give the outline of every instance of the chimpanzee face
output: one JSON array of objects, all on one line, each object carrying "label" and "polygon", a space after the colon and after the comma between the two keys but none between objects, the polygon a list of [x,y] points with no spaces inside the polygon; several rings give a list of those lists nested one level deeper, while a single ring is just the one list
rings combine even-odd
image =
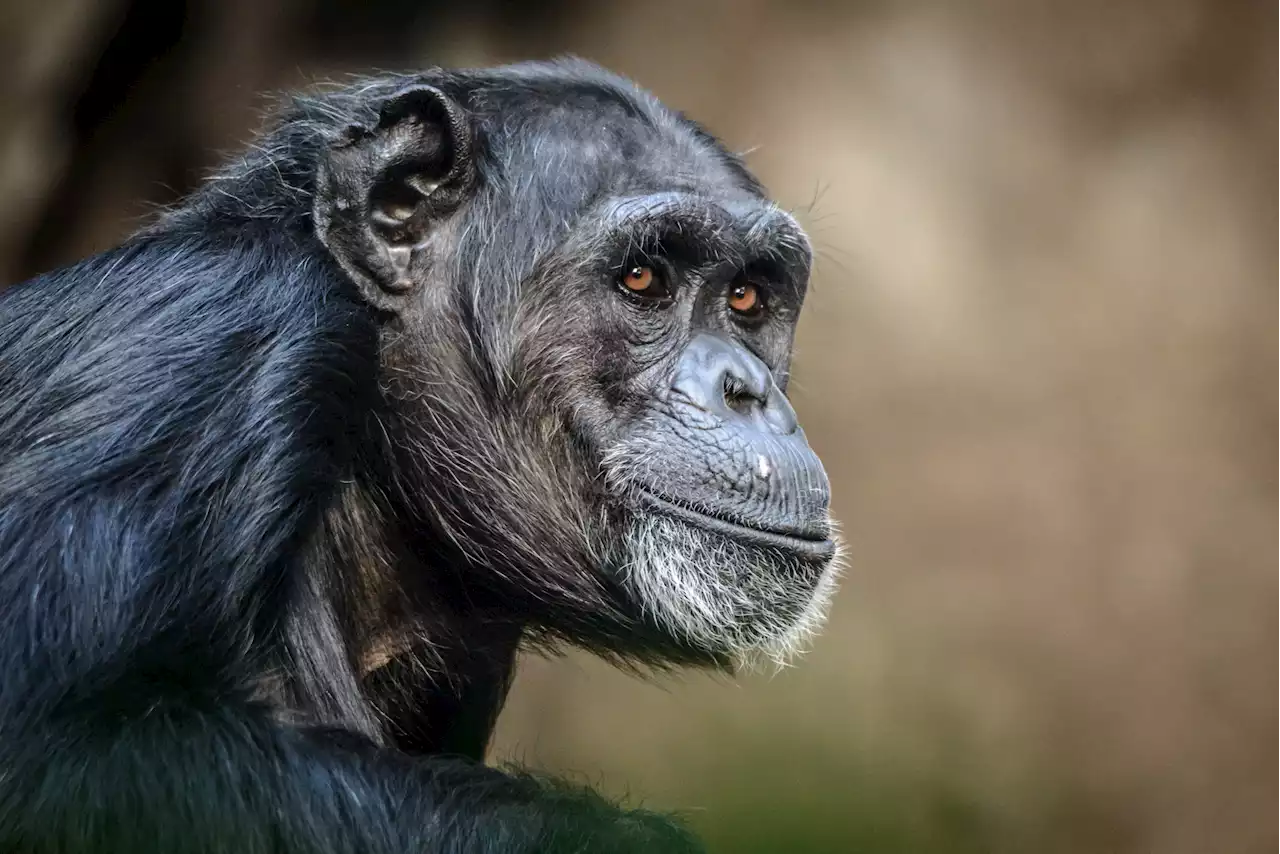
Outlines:
[{"label": "chimpanzee face", "polygon": [[474,564],[478,589],[539,588],[547,599],[538,614],[553,632],[557,621],[590,625],[598,636],[635,638],[716,658],[785,657],[820,621],[837,575],[827,478],[785,395],[795,328],[808,283],[812,251],[794,218],[774,205],[744,167],[704,131],[618,79],[586,66],[577,86],[533,72],[519,92],[469,77],[464,89],[445,76],[416,79],[387,97],[377,118],[340,138],[321,169],[316,222],[330,253],[388,316],[384,359],[405,494],[422,522]]}]

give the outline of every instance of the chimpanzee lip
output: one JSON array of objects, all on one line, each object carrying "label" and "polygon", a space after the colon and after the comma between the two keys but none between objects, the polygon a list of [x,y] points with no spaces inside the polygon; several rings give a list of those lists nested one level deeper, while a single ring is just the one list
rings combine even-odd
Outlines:
[{"label": "chimpanzee lip", "polygon": [[796,530],[781,531],[764,529],[743,524],[742,522],[712,515],[681,502],[656,494],[648,489],[641,489],[639,494],[643,502],[658,511],[692,525],[717,532],[732,539],[749,542],[753,545],[771,547],[794,553],[809,559],[826,561],[835,555],[835,544],[829,537],[815,536]]}]

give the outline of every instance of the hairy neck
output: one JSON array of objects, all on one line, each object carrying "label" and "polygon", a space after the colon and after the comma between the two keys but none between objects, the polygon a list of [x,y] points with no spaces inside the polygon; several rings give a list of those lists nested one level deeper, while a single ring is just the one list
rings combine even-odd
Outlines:
[{"label": "hairy neck", "polygon": [[379,743],[393,745],[413,753],[458,753],[481,758],[509,687],[523,627],[521,621],[472,605],[452,589],[457,584],[404,531],[403,526],[373,489],[355,480],[344,484],[324,515],[311,543],[285,635],[287,654],[298,675],[286,693],[285,701],[314,722],[351,728]]}]

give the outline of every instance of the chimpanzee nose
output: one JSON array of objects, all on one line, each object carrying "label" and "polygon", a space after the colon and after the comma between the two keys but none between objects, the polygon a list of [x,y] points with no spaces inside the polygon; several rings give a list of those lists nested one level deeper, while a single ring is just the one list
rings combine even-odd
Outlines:
[{"label": "chimpanzee nose", "polygon": [[797,419],[793,409],[774,381],[771,371],[756,357],[740,345],[715,335],[701,333],[687,346],[679,364],[673,388],[699,407],[725,419],[742,419],[751,422],[758,429],[772,434],[789,435],[797,430]]}]

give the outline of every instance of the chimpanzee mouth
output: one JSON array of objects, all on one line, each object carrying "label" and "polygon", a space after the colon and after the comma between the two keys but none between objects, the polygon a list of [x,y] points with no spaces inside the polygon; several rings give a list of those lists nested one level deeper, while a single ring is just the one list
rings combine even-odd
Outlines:
[{"label": "chimpanzee mouth", "polygon": [[762,546],[782,550],[811,561],[828,561],[836,554],[836,543],[829,537],[796,530],[778,531],[746,525],[739,521],[709,514],[705,511],[675,500],[660,496],[646,489],[640,489],[638,493],[642,502],[651,509],[690,525],[717,533],[728,538],[755,546]]}]

